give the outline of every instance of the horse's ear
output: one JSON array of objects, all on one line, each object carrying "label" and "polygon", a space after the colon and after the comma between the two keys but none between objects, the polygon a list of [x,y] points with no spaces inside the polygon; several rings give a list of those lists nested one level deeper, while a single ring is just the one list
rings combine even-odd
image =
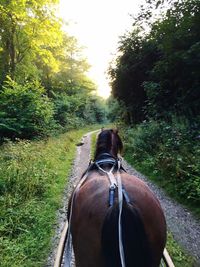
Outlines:
[{"label": "horse's ear", "polygon": [[113,128],[113,133],[118,134],[118,132],[119,132],[117,128],[115,128],[114,130]]}]

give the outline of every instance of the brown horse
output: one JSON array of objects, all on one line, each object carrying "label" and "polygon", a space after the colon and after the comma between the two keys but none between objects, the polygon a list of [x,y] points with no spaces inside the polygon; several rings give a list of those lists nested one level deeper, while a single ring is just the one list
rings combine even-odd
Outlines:
[{"label": "brown horse", "polygon": [[[166,241],[166,224],[162,209],[157,199],[145,183],[136,177],[128,174],[119,163],[118,154],[122,150],[123,146],[117,131],[113,130],[103,130],[98,137],[94,161],[89,167],[88,171],[84,174],[80,183],[73,195],[73,203],[69,208],[69,213],[71,213],[71,228],[72,240],[75,256],[76,267],[119,267],[123,266],[130,267],[159,267]],[[120,196],[120,187],[122,199],[120,203],[122,203],[121,212],[119,202]],[[117,176],[121,179],[121,185],[118,183]],[[112,181],[116,181],[113,186]]]}]

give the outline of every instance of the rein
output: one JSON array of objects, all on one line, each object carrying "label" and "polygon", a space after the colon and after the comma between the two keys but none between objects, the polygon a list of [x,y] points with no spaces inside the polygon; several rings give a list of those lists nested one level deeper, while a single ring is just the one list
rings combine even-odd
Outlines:
[{"label": "rein", "polygon": [[[118,203],[119,207],[118,226],[119,249],[120,254],[120,258],[122,267],[125,267],[125,260],[123,244],[122,237],[122,230],[121,219],[123,203],[123,195],[125,199],[128,204],[130,201],[127,193],[123,187],[122,184],[121,180],[120,169],[121,169],[125,170],[122,168],[120,159],[116,159],[112,158],[110,154],[106,153],[101,154],[101,156],[109,156],[109,158],[101,159],[94,162],[90,162],[90,163],[85,173],[77,185],[74,191],[72,196],[70,212],[68,228],[67,236],[66,241],[66,251],[65,256],[64,267],[71,267],[72,247],[72,246],[71,224],[73,205],[76,192],[80,189],[81,185],[86,181],[89,173],[96,165],[97,169],[106,174],[108,178],[110,183],[109,194],[109,206],[112,206],[114,203],[115,190],[118,189]],[[107,164],[111,165],[110,170],[108,171],[104,170],[101,166],[103,164]],[[116,179],[113,173],[113,172],[116,167],[117,169],[117,176]]]},{"label": "rein", "polygon": [[81,186],[86,180],[87,179],[91,164],[90,164],[86,172],[82,178],[77,185],[73,193],[71,203],[70,209],[70,213],[68,225],[68,228],[66,242],[66,250],[64,263],[64,267],[71,267],[72,251],[72,243],[71,226],[72,212],[74,200],[76,192],[80,189]]}]

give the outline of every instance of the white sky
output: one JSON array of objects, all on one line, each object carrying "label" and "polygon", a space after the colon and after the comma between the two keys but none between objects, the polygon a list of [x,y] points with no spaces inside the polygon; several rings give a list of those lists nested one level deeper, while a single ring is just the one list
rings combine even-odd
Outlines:
[{"label": "white sky", "polygon": [[129,14],[134,14],[138,12],[142,0],[65,0],[60,0],[60,14],[69,24],[67,31],[78,39],[80,45],[87,47],[84,51],[90,65],[91,65],[91,69],[89,75],[96,83],[98,87],[98,94],[106,98],[109,96],[110,90],[106,76],[106,72],[117,47],[118,37],[131,27],[132,20]]}]

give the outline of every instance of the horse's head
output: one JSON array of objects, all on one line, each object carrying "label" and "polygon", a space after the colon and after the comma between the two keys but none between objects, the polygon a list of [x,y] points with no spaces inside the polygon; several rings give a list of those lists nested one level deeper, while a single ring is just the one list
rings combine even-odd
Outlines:
[{"label": "horse's head", "polygon": [[118,130],[110,129],[108,130],[102,130],[98,137],[96,145],[95,159],[97,159],[101,154],[105,153],[109,153],[112,157],[117,158],[118,153],[122,152],[123,146],[121,139],[118,134]]}]

